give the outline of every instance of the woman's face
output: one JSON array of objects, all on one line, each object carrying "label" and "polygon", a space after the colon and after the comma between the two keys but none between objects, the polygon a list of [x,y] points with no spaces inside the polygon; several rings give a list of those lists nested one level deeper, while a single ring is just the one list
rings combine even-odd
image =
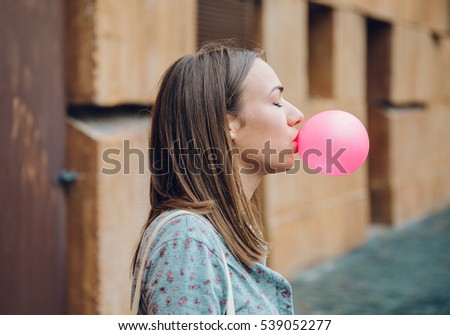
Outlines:
[{"label": "woman's face", "polygon": [[275,173],[285,171],[293,167],[294,161],[295,143],[293,142],[298,132],[294,126],[302,121],[304,117],[301,112],[282,97],[283,88],[278,77],[274,71],[266,62],[258,58],[254,62],[246,78],[243,83],[241,99],[241,108],[239,116],[229,120],[230,128],[234,136],[233,143],[239,150],[242,167],[246,173],[252,173],[265,175],[269,173]]}]

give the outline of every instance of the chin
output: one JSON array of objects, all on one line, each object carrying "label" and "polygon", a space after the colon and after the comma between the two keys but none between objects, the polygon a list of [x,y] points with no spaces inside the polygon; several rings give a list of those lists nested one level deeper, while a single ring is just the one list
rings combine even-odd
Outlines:
[{"label": "chin", "polygon": [[294,169],[295,165],[295,161],[293,157],[292,158],[292,159],[287,162],[286,166],[284,171],[288,171]]},{"label": "chin", "polygon": [[273,174],[285,172],[290,170],[294,168],[295,166],[295,162],[293,154],[288,156],[285,156],[285,161],[283,162],[279,162],[273,163],[269,166],[266,165],[265,168],[266,173],[271,174]]}]

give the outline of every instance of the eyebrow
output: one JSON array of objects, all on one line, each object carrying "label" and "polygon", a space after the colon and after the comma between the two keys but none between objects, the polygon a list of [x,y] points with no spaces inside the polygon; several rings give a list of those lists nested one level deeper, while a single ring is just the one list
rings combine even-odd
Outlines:
[{"label": "eyebrow", "polygon": [[278,89],[280,92],[281,93],[283,92],[284,88],[284,87],[280,85],[276,85],[278,86],[273,87],[269,93],[269,95],[274,91]]}]

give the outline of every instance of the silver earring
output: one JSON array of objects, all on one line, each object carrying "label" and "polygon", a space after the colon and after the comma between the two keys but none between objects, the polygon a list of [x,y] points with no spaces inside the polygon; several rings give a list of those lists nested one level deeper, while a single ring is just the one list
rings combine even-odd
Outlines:
[{"label": "silver earring", "polygon": [[230,132],[230,136],[231,140],[234,140],[235,139],[235,135],[234,132]]}]

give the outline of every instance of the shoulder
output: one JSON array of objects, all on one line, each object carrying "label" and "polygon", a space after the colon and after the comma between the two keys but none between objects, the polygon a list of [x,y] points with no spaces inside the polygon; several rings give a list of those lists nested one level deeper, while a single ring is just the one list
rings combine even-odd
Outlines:
[{"label": "shoulder", "polygon": [[208,221],[188,213],[181,213],[175,217],[170,217],[172,211],[163,214],[152,222],[144,236],[142,251],[149,242],[148,238],[152,235],[158,225],[163,224],[155,236],[154,242],[150,241],[149,252],[145,258],[145,264],[142,282],[143,304],[142,311],[154,314],[187,314],[191,313],[202,314],[217,314],[224,313],[227,295],[227,272],[220,254],[221,243],[213,227]]},{"label": "shoulder", "polygon": [[[222,238],[218,235],[211,222],[205,217],[200,217],[199,215],[183,211],[172,210],[164,213],[157,217],[150,225],[144,234],[143,245],[147,245],[151,237],[152,239],[150,248],[154,250],[173,241],[177,241],[188,245],[195,242],[203,244],[209,249],[213,250],[219,247],[225,247]],[[158,230],[155,235],[155,230]]]}]

